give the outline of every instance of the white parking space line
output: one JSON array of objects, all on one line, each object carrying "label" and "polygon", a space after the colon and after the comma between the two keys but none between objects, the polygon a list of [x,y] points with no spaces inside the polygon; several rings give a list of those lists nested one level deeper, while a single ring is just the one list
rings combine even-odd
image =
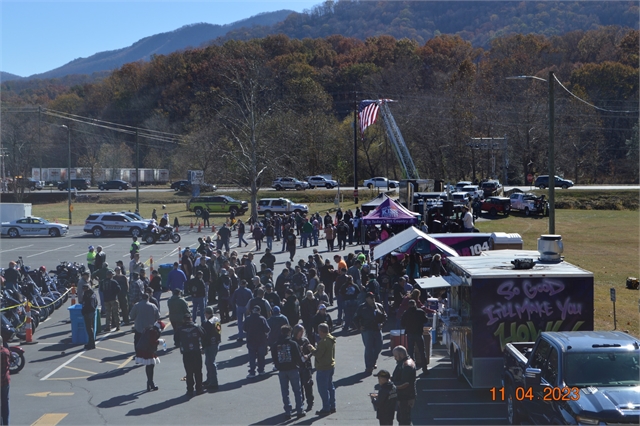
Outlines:
[{"label": "white parking space line", "polygon": [[57,251],[66,248],[72,247],[75,244],[70,244],[70,245],[59,247],[56,248],[31,255],[25,257],[30,258],[36,256],[42,255],[42,254],[54,251]]},{"label": "white parking space line", "polygon": [[8,252],[11,251],[18,250],[30,247],[34,246],[33,245],[33,244],[25,246],[13,248],[0,251],[0,253]]},{"label": "white parking space line", "polygon": [[[51,372],[42,378],[41,377],[40,381],[44,381],[48,379],[56,373],[84,354],[87,350],[83,350],[75,355],[73,357],[66,361]],[[97,339],[95,342],[96,346],[99,343],[111,334],[111,332],[110,332]]]}]

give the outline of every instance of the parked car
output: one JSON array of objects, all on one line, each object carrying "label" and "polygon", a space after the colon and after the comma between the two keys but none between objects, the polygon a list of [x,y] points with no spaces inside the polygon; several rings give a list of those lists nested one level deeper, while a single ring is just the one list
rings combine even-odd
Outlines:
[{"label": "parked car", "polygon": [[103,182],[98,186],[100,190],[107,190],[111,189],[126,190],[131,188],[131,184],[128,182],[121,180],[113,180],[109,181]]},{"label": "parked car", "polygon": [[[90,187],[90,181],[86,179],[71,179],[71,189],[84,190],[88,190]],[[58,183],[58,189],[62,191],[67,190],[68,186],[68,182],[69,181],[65,180]]]},{"label": "parked car", "polygon": [[562,424],[601,425],[614,424],[640,424],[640,370],[639,366],[640,352],[640,341],[631,335],[618,331],[603,331],[543,332],[539,333],[536,342],[518,342],[506,343],[504,351],[504,368],[502,380],[504,387],[498,390],[506,403],[507,420],[511,424]]},{"label": "parked car", "polygon": [[510,212],[511,208],[511,202],[510,198],[504,197],[495,197],[488,197],[481,203],[480,207],[481,211],[485,211],[489,213],[490,216],[495,217],[498,213],[502,213],[503,215],[508,216]]},{"label": "parked car", "polygon": [[277,213],[290,213],[294,212],[301,213],[308,213],[308,206],[305,204],[299,204],[291,202],[289,199],[281,198],[264,198],[259,201],[258,206],[258,214],[262,214],[268,216]]},{"label": "parked car", "polygon": [[379,188],[389,188],[391,189],[399,187],[399,181],[391,180],[384,177],[375,177],[364,181],[363,186],[370,188],[368,189]]},{"label": "parked car", "polygon": [[473,185],[473,182],[469,181],[461,181],[456,184],[454,189],[453,192],[461,192],[463,187],[467,186],[468,185]]},{"label": "parked car", "polygon": [[334,187],[338,186],[338,182],[334,180],[328,179],[322,176],[312,176],[307,179],[310,189],[317,187],[325,187],[328,189],[334,188]]},{"label": "parked car", "polygon": [[[535,186],[541,189],[546,189],[549,185],[549,175],[541,175],[536,178],[534,185]],[[560,187],[563,189],[567,189],[570,187],[574,186],[573,181],[564,179],[558,176],[555,176],[555,187]]]},{"label": "parked car", "polygon": [[140,215],[134,212],[126,211],[122,211],[118,212],[103,212],[99,214],[121,214],[127,216],[129,219],[133,221],[137,221],[150,222],[151,219],[145,219]]},{"label": "parked car", "polygon": [[303,190],[307,189],[310,187],[309,183],[302,181],[292,177],[281,177],[275,179],[272,183],[272,188],[276,189],[276,190],[280,191],[288,189]]},{"label": "parked car", "polygon": [[211,213],[231,213],[235,215],[243,215],[249,208],[247,201],[241,201],[225,195],[221,195],[217,196],[200,196],[191,198],[187,203],[187,211],[193,211],[199,217],[205,209]]},{"label": "parked car", "polygon": [[97,213],[89,215],[85,221],[84,232],[90,233],[95,237],[100,237],[108,233],[125,234],[137,237],[141,236],[142,232],[148,225],[147,221],[134,220],[122,213]]},{"label": "parked car", "polygon": [[478,200],[484,198],[484,191],[481,189],[476,185],[465,185],[461,190],[460,192],[464,192],[470,194],[471,194],[472,198]]},{"label": "parked car", "polygon": [[497,195],[497,193],[501,190],[502,186],[499,181],[495,180],[488,180],[490,181],[482,182],[481,184],[481,188],[483,191],[485,197],[488,197],[493,195]]},{"label": "parked car", "polygon": [[1,227],[1,234],[13,238],[24,236],[48,235],[54,237],[65,236],[68,232],[68,225],[49,222],[45,219],[37,217],[27,217],[8,222],[2,222]]}]

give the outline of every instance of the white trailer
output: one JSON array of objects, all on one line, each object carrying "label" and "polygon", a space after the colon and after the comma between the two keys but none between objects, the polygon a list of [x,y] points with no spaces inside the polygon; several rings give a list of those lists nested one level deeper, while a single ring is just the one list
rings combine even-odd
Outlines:
[{"label": "white trailer", "polygon": [[32,215],[32,203],[4,203],[4,202],[0,204],[0,222],[7,222],[22,218],[27,217]]}]

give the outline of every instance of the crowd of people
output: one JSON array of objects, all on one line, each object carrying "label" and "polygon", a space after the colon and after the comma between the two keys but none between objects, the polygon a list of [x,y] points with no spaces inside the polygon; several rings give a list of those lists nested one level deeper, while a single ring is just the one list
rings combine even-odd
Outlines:
[{"label": "crowd of people", "polygon": [[[399,424],[410,424],[415,393],[416,367],[428,375],[428,361],[422,337],[423,327],[431,310],[424,305],[427,294],[414,284],[416,261],[422,268],[422,261],[413,255],[401,259],[390,255],[374,265],[365,253],[334,254],[328,237],[333,236],[331,228],[349,227],[343,219],[347,216],[354,231],[360,227],[352,224],[360,216],[347,211],[341,219],[316,215],[305,218],[299,215],[279,216],[248,224],[238,220],[234,223],[241,249],[247,225],[258,247],[260,238],[267,237],[266,247],[260,257],[253,251],[242,253],[227,248],[233,227],[224,225],[215,236],[199,237],[197,248],[186,247],[179,262],[174,263],[165,283],[172,296],[167,300],[168,318],[173,330],[173,344],[182,353],[188,396],[219,389],[216,360],[221,340],[222,324],[237,321],[237,334],[230,337],[245,345],[249,358],[247,380],[268,374],[268,355],[279,378],[285,417],[302,417],[314,407],[313,372],[317,392],[323,404],[316,415],[325,416],[336,412],[334,379],[336,339],[333,334],[340,328],[342,336],[360,332],[364,348],[363,372],[370,376],[376,368],[383,342],[382,329],[389,320],[393,328],[405,327],[408,335],[408,348],[396,347],[393,352],[398,365],[392,376],[384,369],[377,375],[381,386],[374,400],[379,407],[378,416],[381,424],[389,424],[389,412],[396,413]],[[113,271],[109,266],[103,248],[90,246],[87,256],[89,269],[80,280],[78,290],[89,338],[86,350],[95,348],[92,330],[96,309],[100,306],[106,323],[102,332],[118,331],[121,326],[133,324],[135,356],[136,363],[145,365],[148,392],[159,389],[154,380],[154,366],[159,363],[157,352],[165,325],[161,320],[160,300],[164,288],[158,271],[148,273],[140,258],[139,244],[134,237],[127,272],[123,261],[118,260]],[[276,274],[273,241],[284,240],[290,258]],[[335,230],[339,249],[358,242],[357,232]],[[329,258],[324,259],[318,247],[319,220],[327,237]],[[297,238],[301,235],[300,247],[313,246],[313,254],[294,263]],[[437,275],[444,271],[437,255],[431,260],[430,272]],[[328,311],[334,306],[338,317],[332,318]],[[207,374],[203,379],[203,363]]]}]

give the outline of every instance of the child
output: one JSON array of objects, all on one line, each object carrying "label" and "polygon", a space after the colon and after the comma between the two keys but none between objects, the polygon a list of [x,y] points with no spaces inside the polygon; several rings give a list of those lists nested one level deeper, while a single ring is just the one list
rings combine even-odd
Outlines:
[{"label": "child", "polygon": [[389,372],[385,370],[380,370],[379,373],[373,376],[378,377],[379,387],[378,394],[371,394],[372,402],[377,413],[377,417],[380,425],[393,425],[393,420],[394,418],[397,399],[396,387],[391,380],[391,376]]}]

